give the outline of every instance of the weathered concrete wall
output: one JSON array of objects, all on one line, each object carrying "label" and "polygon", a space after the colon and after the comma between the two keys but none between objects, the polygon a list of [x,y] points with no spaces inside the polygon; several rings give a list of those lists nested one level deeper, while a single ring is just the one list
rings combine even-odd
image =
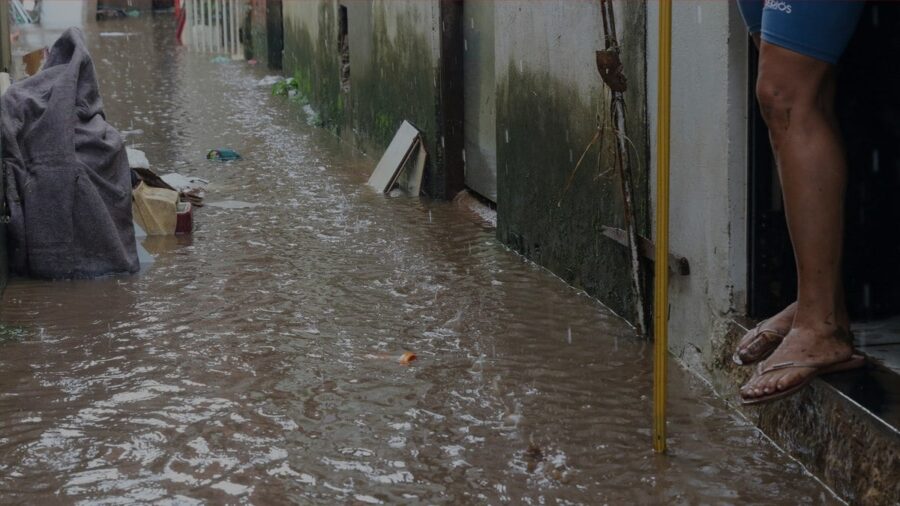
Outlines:
[{"label": "weathered concrete wall", "polygon": [[[447,171],[446,124],[441,123],[442,114],[441,33],[442,6],[439,0],[372,0],[347,2],[350,67],[349,92],[342,91],[338,23],[340,2],[332,0],[284,2],[284,69],[286,74],[297,78],[303,93],[316,111],[321,125],[331,129],[377,159],[383,152],[403,120],[408,120],[421,130],[430,156],[426,174],[426,191],[432,194],[441,193],[441,174]],[[462,77],[446,75],[446,79]]]},{"label": "weathered concrete wall", "polygon": [[[571,2],[511,0],[495,3],[495,53],[497,96],[497,183],[498,235],[505,243],[605,302],[608,306],[631,319],[635,317],[627,249],[600,234],[602,225],[624,228],[624,214],[619,181],[613,169],[615,136],[610,114],[609,92],[601,80],[595,64],[595,51],[604,47],[600,2]],[[626,98],[628,112],[627,127],[635,185],[636,222],[640,233],[648,233],[647,154],[645,38],[645,7],[643,2],[621,1],[615,7],[618,29],[628,83]],[[597,131],[599,120],[600,141],[590,148],[577,172],[575,166]]]},{"label": "weathered concrete wall", "polygon": [[376,146],[386,146],[402,121],[408,119],[424,132],[426,139],[437,140],[436,113],[439,45],[436,35],[440,21],[437,2],[416,0],[390,1],[348,3],[351,78],[352,122],[362,143],[371,138]]},{"label": "weathered concrete wall", "polygon": [[494,202],[497,200],[497,144],[495,58],[495,5],[491,2],[464,2],[463,36],[464,40],[465,120],[465,178],[467,186],[482,196]]},{"label": "weathered concrete wall", "polygon": [[250,0],[251,13],[250,17],[249,52],[250,56],[264,66],[268,66],[268,61],[267,24],[268,0]]},{"label": "weathered concrete wall", "polygon": [[[3,220],[7,215],[5,193],[5,183],[6,175],[4,170],[0,166],[0,295],[1,297],[7,282],[8,270],[6,236],[6,225]],[[0,42],[0,71],[5,72],[10,72],[11,58],[9,14],[9,2],[6,0],[0,0]],[[2,151],[2,144],[0,144],[0,151]]]},{"label": "weathered concrete wall", "polygon": [[245,37],[245,55],[257,60],[259,64],[273,70],[278,70],[282,68],[283,32],[283,0],[250,0],[250,6],[249,37]]},{"label": "weathered concrete wall", "polygon": [[[5,192],[5,174],[0,168],[0,295],[1,297],[7,283],[8,271],[6,231],[6,225],[3,220],[7,215]],[[0,37],[8,37],[7,31],[4,29],[0,31]],[[1,150],[3,145],[0,145]]]},{"label": "weathered concrete wall", "polygon": [[[691,276],[670,278],[670,346],[674,354],[699,371],[713,360],[717,336],[724,336],[724,324],[734,312],[743,313],[746,305],[747,250],[746,237],[747,173],[747,34],[733,2],[709,2],[702,0],[687,0],[674,3],[673,16],[672,66],[670,247],[672,252],[686,257],[691,265]],[[648,6],[648,68],[656,70],[658,63],[658,6],[651,2]],[[651,124],[656,125],[657,82],[654,78],[648,84]],[[656,132],[653,128],[651,141],[655,184]]]}]

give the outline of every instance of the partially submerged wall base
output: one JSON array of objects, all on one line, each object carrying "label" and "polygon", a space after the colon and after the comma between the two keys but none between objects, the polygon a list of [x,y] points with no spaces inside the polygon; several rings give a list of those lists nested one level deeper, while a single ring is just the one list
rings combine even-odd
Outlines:
[{"label": "partially submerged wall base", "polygon": [[0,295],[1,297],[6,286],[8,275],[7,248],[6,239],[6,225],[4,221],[7,214],[5,202],[5,174],[0,174]]},{"label": "partially submerged wall base", "polygon": [[[458,33],[461,20],[461,3],[447,0],[372,0],[341,3],[335,0],[310,0],[284,3],[284,69],[286,74],[297,79],[301,96],[316,112],[314,123],[326,128],[376,159],[380,158],[400,124],[405,120],[416,126],[422,133],[429,156],[424,179],[424,192],[433,197],[451,198],[463,187],[462,136],[462,41]],[[341,16],[346,16],[346,47],[342,47]],[[346,68],[342,68],[342,54],[346,48]]]},{"label": "partially submerged wall base", "polygon": [[[626,220],[616,163],[616,136],[611,117],[610,91],[602,81],[596,65],[596,51],[605,48],[601,2],[557,2],[522,0],[495,2],[493,41],[495,45],[497,195],[498,237],[503,243],[599,300],[632,322],[637,316],[628,249],[601,234],[604,226],[624,228]],[[625,153],[634,182],[634,220],[639,234],[648,234],[649,222],[645,38],[646,10],[642,2],[615,2],[624,71],[629,82],[625,98],[628,113],[626,129],[630,152]]]},{"label": "partially submerged wall base", "polygon": [[[707,354],[706,365],[715,389],[773,440],[843,498],[853,504],[900,504],[900,432],[859,404],[844,392],[849,389],[835,387],[833,380],[817,379],[807,388],[793,397],[758,407],[742,407],[737,400],[739,388],[750,378],[754,367],[742,367],[733,363],[731,357],[738,341],[748,328],[752,328],[751,322],[725,318],[718,321],[716,336],[711,342],[711,353]],[[866,389],[866,395],[872,395],[872,382],[866,378],[879,371],[866,370],[843,374],[843,379]]]}]

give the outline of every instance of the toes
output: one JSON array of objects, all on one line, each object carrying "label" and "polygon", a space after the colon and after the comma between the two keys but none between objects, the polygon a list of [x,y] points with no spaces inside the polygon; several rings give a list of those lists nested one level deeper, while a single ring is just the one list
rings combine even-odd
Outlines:
[{"label": "toes", "polygon": [[781,379],[783,375],[778,373],[774,373],[769,375],[765,384],[764,389],[765,393],[768,394],[775,393],[778,389],[778,384]]},{"label": "toes", "polygon": [[776,386],[780,392],[796,385],[801,381],[803,376],[800,372],[793,371],[784,374],[777,382]]},{"label": "toes", "polygon": [[789,378],[785,378],[785,374],[774,372],[763,376],[754,378],[741,388],[741,395],[746,398],[754,398],[775,393],[785,388],[781,385],[791,385]]},{"label": "toes", "polygon": [[802,383],[807,378],[808,370],[800,368],[801,369],[795,369],[771,371],[761,376],[755,376],[740,389],[741,396],[745,399],[754,399],[775,394],[789,390]]},{"label": "toes", "polygon": [[758,397],[762,395],[763,391],[760,384],[762,379],[757,377],[752,379],[746,384],[741,388],[741,395],[746,398],[753,398]]}]

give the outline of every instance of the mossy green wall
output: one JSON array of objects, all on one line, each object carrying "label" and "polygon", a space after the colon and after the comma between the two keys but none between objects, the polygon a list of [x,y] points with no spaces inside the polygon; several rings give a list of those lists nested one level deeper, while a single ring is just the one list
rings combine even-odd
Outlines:
[{"label": "mossy green wall", "polygon": [[348,9],[350,60],[350,93],[341,90],[338,38],[338,10],[341,3],[331,0],[284,2],[284,72],[298,79],[301,90],[317,114],[320,125],[330,129],[375,158],[379,158],[404,119],[422,130],[430,157],[428,172],[433,172],[436,155],[440,149],[440,134],[437,123],[439,41],[435,33],[438,18],[437,1],[409,0],[377,0],[345,2]]},{"label": "mossy green wall", "polygon": [[[433,145],[437,137],[436,113],[438,68],[434,46],[437,42],[432,39],[431,33],[437,18],[432,10],[433,2],[406,2],[402,7],[396,2],[373,1],[371,9],[363,9],[351,3],[350,17],[351,91],[353,124],[362,140],[368,139],[376,146],[386,146],[403,120],[407,119],[418,127]],[[359,23],[369,24],[364,29]]]},{"label": "mossy green wall", "polygon": [[[497,4],[495,40],[497,61],[497,109],[498,237],[508,245],[599,299],[621,314],[633,319],[635,315],[627,248],[601,235],[602,226],[624,228],[624,215],[619,180],[614,170],[615,136],[610,114],[609,93],[602,83],[594,63],[594,50],[603,48],[599,2],[574,2],[562,8],[555,1],[509,0]],[[638,27],[620,34],[629,85],[627,133],[630,141],[638,231],[646,235],[649,230],[648,207],[648,156],[646,130],[645,56],[643,51],[645,10],[642,2],[621,1],[617,4],[618,26]],[[600,122],[600,140],[589,148]],[[587,155],[576,172],[577,161],[587,148]]]}]

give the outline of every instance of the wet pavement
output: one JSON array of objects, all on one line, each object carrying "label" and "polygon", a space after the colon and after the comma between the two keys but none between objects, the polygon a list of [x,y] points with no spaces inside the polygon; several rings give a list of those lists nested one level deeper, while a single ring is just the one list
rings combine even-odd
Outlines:
[{"label": "wet pavement", "polygon": [[[138,276],[74,282],[13,281],[2,298],[0,346],[0,503],[84,502],[114,504],[138,500],[163,503],[346,504],[384,503],[599,504],[607,503],[766,504],[834,503],[830,493],[683,369],[671,366],[670,454],[657,457],[650,449],[651,347],[611,311],[498,244],[492,230],[452,203],[378,195],[364,184],[375,161],[354,154],[325,131],[308,126],[300,109],[256,83],[266,72],[241,62],[219,64],[174,46],[172,17],[145,17],[87,27],[110,121],[128,134],[128,144],[145,151],[158,172],[172,170],[212,181],[207,202],[236,200],[260,205],[253,207],[205,207],[195,215],[196,231],[191,237],[144,240],[157,261]],[[207,149],[233,147],[245,157],[235,164],[205,161]],[[407,350],[419,358],[407,367],[396,360]],[[99,31],[129,34],[101,38]]]}]

